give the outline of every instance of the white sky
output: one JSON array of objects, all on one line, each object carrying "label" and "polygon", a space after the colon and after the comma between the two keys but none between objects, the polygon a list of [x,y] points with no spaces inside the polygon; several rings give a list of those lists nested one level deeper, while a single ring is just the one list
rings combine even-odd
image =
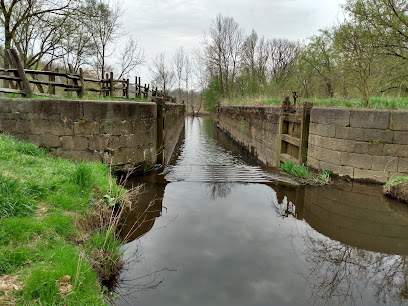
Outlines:
[{"label": "white sky", "polygon": [[148,61],[161,52],[165,52],[167,59],[172,58],[175,50],[182,45],[188,51],[199,47],[201,39],[210,26],[212,20],[219,12],[224,16],[233,17],[248,35],[253,28],[261,36],[268,38],[287,38],[291,40],[304,40],[313,35],[319,34],[317,30],[335,25],[343,16],[339,5],[344,4],[346,0],[255,0],[251,1],[245,0],[173,0],[123,0],[124,15],[122,21],[125,31],[130,35],[138,39],[145,50],[146,58],[146,65],[138,68],[137,74],[142,76],[142,83],[150,82],[150,75],[147,68]]}]

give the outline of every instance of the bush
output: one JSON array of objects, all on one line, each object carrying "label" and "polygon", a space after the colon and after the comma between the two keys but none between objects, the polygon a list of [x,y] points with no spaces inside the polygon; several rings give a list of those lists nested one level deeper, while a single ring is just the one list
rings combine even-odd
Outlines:
[{"label": "bush", "polygon": [[204,93],[204,109],[207,111],[214,112],[216,108],[219,104],[223,95],[222,89],[222,85],[218,78],[212,78],[210,82],[208,88]]}]

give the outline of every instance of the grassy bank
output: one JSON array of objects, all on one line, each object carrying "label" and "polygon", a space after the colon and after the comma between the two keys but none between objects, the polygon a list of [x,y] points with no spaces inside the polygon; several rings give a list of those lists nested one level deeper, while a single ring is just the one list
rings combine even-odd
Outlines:
[{"label": "grassy bank", "polygon": [[[346,99],[340,98],[333,98],[323,99],[311,98],[309,99],[305,98],[301,98],[300,102],[304,101],[308,101],[313,102],[315,106],[326,107],[345,107],[362,108],[366,108],[363,99],[355,98]],[[370,100],[371,108],[376,109],[408,109],[408,98],[384,97],[372,97]],[[266,105],[282,105],[282,98],[271,98],[259,97],[257,98],[239,99],[232,101],[223,101],[222,105],[259,105],[257,106]]]},{"label": "grassy bank", "polygon": [[331,183],[331,171],[321,170],[317,173],[313,173],[309,171],[308,167],[305,165],[301,165],[297,166],[291,161],[281,164],[281,168],[287,173],[299,178],[302,179],[303,183],[308,184],[323,185],[327,185]]},{"label": "grassy bank", "polygon": [[105,303],[100,277],[108,279],[120,263],[120,248],[121,242],[115,235],[115,224],[111,218],[112,207],[125,202],[126,191],[116,185],[107,166],[100,163],[74,163],[68,160],[50,157],[45,150],[30,143],[18,141],[8,136],[0,135],[0,305],[16,304],[23,305],[99,305]]},{"label": "grassy bank", "polygon": [[404,202],[408,204],[408,177],[406,176],[400,176],[393,179],[388,180],[386,184],[385,184],[383,188],[383,192],[385,195],[398,200],[402,202]]}]

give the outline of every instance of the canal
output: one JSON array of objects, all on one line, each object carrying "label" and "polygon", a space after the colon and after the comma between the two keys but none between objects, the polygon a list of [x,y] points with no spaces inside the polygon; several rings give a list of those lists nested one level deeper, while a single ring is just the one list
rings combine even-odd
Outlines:
[{"label": "canal", "polygon": [[115,291],[119,297],[115,305],[314,305],[351,304],[356,305],[405,304],[408,298],[408,209],[403,205],[381,196],[381,186],[354,183],[336,179],[330,187],[302,186],[278,169],[261,166],[214,127],[212,119],[187,117],[185,127],[185,135],[173,162],[165,168],[130,180],[128,186],[142,184],[144,193],[132,212],[122,233],[130,241],[125,246],[125,259],[127,263]]}]

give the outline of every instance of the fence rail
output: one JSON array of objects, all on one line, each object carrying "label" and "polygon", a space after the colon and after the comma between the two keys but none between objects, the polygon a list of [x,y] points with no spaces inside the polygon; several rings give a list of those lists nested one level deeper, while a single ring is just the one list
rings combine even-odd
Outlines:
[{"label": "fence rail", "polygon": [[[158,95],[163,96],[163,92],[158,92],[157,88],[150,88],[149,83],[142,86],[140,77],[136,77],[134,83],[131,83],[129,79],[115,79],[113,72],[106,74],[105,78],[101,79],[90,78],[84,77],[82,68],[79,69],[79,73],[74,73],[71,65],[70,72],[61,72],[57,69],[53,71],[46,66],[44,70],[37,70],[23,69],[16,50],[7,48],[5,53],[9,63],[15,68],[0,68],[0,80],[3,80],[3,85],[0,89],[1,93],[19,94],[23,96],[30,96],[34,95],[47,96],[56,96],[56,88],[62,88],[64,92],[76,92],[78,97],[82,98],[86,92],[95,92],[104,97],[135,98],[146,98]],[[165,97],[165,101],[176,101],[171,97]],[[47,88],[42,87],[47,85]]]}]

